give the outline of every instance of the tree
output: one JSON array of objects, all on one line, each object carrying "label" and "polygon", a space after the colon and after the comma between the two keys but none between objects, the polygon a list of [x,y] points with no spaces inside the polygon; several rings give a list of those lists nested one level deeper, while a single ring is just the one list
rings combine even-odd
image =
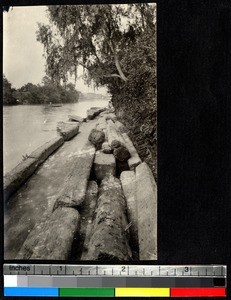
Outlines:
[{"label": "tree", "polygon": [[128,70],[122,62],[125,54],[140,35],[145,31],[154,28],[154,18],[155,10],[153,6],[148,4],[112,5],[102,5],[78,5],[48,6],[48,12],[51,25],[45,25],[39,24],[39,29],[37,33],[37,38],[44,46],[47,65],[46,66],[46,73],[57,83],[61,81],[66,84],[68,75],[74,75],[77,79],[77,67],[82,66],[84,70],[84,78],[87,83],[94,82],[96,86],[102,85],[106,85],[116,78],[125,83],[128,79],[129,74]]},{"label": "tree", "polygon": [[17,104],[16,98],[13,97],[13,93],[15,90],[16,89],[12,89],[12,85],[11,84],[7,79],[3,73],[3,104],[6,105],[10,105]]}]

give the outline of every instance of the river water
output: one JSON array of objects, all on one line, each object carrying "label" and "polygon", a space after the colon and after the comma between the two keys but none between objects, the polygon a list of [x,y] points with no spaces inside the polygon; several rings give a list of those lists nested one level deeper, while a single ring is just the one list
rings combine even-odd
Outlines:
[{"label": "river water", "polygon": [[87,108],[96,107],[103,107],[107,106],[108,102],[107,100],[97,99],[92,100],[80,100],[78,103],[64,104],[60,107],[53,107],[41,105],[29,105],[7,106],[3,106],[3,170],[4,174],[8,172],[21,162],[24,156],[28,155],[37,148],[52,138],[57,137],[57,132],[56,128],[59,121],[68,121],[68,115],[77,115],[81,117],[86,117]]}]

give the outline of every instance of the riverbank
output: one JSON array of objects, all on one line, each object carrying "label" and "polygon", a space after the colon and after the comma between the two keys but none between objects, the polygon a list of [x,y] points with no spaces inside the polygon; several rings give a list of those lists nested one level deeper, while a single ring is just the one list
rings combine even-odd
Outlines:
[{"label": "riverbank", "polygon": [[[9,199],[5,208],[5,259],[69,259],[112,260],[155,259],[157,250],[156,239],[156,187],[154,179],[147,165],[141,161],[134,147],[126,134],[124,126],[118,123],[116,116],[107,109],[96,116],[92,113],[89,121],[80,123],[68,122],[69,126],[79,127],[77,135],[64,143],[39,166],[33,174]],[[122,163],[114,156],[115,152],[107,154],[93,145],[88,139],[93,128],[103,131],[106,138],[107,148],[111,148],[113,139],[122,138],[130,154],[130,162]],[[135,181],[135,189],[133,185]]]}]

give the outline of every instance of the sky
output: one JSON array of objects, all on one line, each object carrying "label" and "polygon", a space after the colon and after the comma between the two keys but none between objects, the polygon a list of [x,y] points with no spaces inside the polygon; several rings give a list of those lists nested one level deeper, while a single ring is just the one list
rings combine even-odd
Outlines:
[{"label": "sky", "polygon": [[[22,6],[20,7],[16,7],[10,8],[9,12],[4,12],[3,17],[3,72],[14,88],[19,88],[23,85],[29,82],[36,84],[41,84],[41,80],[45,75],[45,59],[43,56],[43,45],[36,40],[36,32],[38,29],[37,23],[41,23],[48,24],[48,19],[46,15],[46,6]],[[93,87],[89,87],[84,84],[83,80],[79,79],[76,84],[76,89],[84,93],[96,92],[95,93],[107,94],[107,91],[104,87],[94,91]]]}]

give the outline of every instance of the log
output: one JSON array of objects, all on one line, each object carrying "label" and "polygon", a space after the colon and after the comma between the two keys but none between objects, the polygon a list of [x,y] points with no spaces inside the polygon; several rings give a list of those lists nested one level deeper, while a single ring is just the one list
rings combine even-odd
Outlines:
[{"label": "log", "polygon": [[54,204],[53,210],[57,209],[57,207],[62,206],[75,207],[81,204],[84,200],[86,195],[86,191],[89,177],[95,154],[95,147],[89,145],[85,150],[83,149],[82,153],[77,156],[74,164],[70,172],[66,177],[64,184],[60,191]]},{"label": "log", "polygon": [[80,220],[80,216],[77,210],[72,208],[60,207],[54,212],[39,224],[37,224],[28,236],[17,256],[16,259],[44,259],[61,260],[65,260],[69,258],[71,251],[73,240],[79,227]]},{"label": "log", "polygon": [[94,168],[94,172],[97,180],[99,181],[103,180],[104,177],[106,177],[106,175],[111,174],[115,176],[116,172],[116,162],[115,158],[113,154],[106,154],[100,151],[97,151],[95,156],[93,168]]},{"label": "log", "polygon": [[80,238],[82,241],[83,245],[82,249],[81,260],[85,260],[85,256],[88,250],[88,247],[91,236],[91,232],[93,223],[93,217],[95,212],[95,208],[97,204],[98,186],[96,182],[94,181],[89,181],[85,200],[82,205],[80,210],[81,218]]},{"label": "log", "polygon": [[63,138],[57,137],[46,143],[37,149],[27,156],[26,160],[25,160],[20,163],[13,169],[4,176],[4,200],[7,201],[11,195],[19,189],[35,171],[39,165],[43,163],[55,150],[61,146],[64,142]]},{"label": "log", "polygon": [[127,148],[130,153],[131,157],[128,159],[128,163],[130,170],[135,170],[135,169],[141,162],[141,160],[132,142],[126,133],[123,133],[122,135],[124,139],[125,143],[125,144]]},{"label": "log", "polygon": [[87,111],[87,118],[90,120],[94,119],[94,118],[100,114],[101,112],[105,111],[106,108],[94,107],[93,107],[88,110]]},{"label": "log", "polygon": [[126,214],[126,204],[120,181],[112,175],[109,175],[104,178],[100,186],[97,211],[92,230],[89,245],[89,250],[86,257],[90,260],[111,261],[130,261],[132,256],[128,241],[129,232]]},{"label": "log", "polygon": [[138,223],[139,251],[139,260],[157,260],[157,187],[154,178],[150,169],[147,164],[144,162],[136,167],[136,197],[137,201]]},{"label": "log", "polygon": [[124,194],[126,199],[127,205],[127,213],[129,224],[131,225],[130,229],[131,237],[131,242],[130,244],[132,249],[138,252],[139,252],[138,231],[138,218],[137,211],[136,190],[136,179],[135,172],[133,171],[125,171],[121,173],[120,178]]},{"label": "log", "polygon": [[113,141],[118,141],[123,145],[125,145],[125,142],[123,137],[116,127],[112,120],[108,120],[107,123],[107,129],[108,141],[110,148]]},{"label": "log", "polygon": [[85,122],[86,120],[86,118],[83,118],[76,115],[69,115],[68,117],[70,121],[78,122],[82,123],[80,122]]},{"label": "log", "polygon": [[76,135],[78,134],[79,130],[79,125],[74,122],[58,122],[57,126],[57,130],[60,135],[62,136],[65,141],[68,141]]},{"label": "log", "polygon": [[64,143],[64,139],[61,137],[56,137],[43,145],[34,151],[28,156],[31,158],[39,159],[38,160],[39,164],[43,163],[50,155]]},{"label": "log", "polygon": [[122,135],[122,133],[126,133],[126,129],[124,125],[119,121],[117,121],[119,120],[115,121],[115,124],[117,128],[120,132]]}]

